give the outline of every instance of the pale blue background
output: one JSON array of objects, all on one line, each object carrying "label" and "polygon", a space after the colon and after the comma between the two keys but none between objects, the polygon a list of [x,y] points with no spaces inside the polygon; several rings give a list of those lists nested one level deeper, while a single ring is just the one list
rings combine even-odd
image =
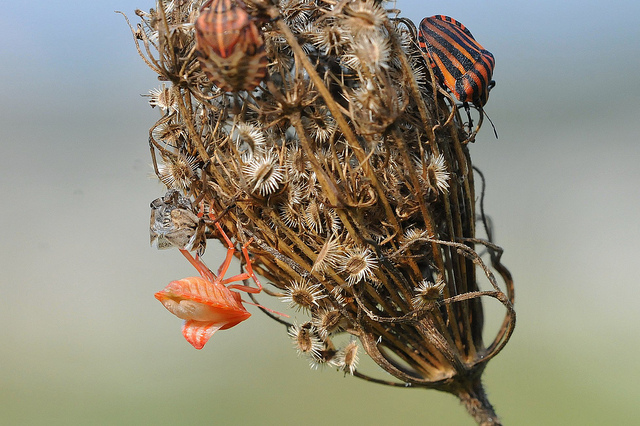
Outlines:
[{"label": "pale blue background", "polygon": [[[150,9],[151,1],[35,1],[3,3],[0,18],[0,174],[1,184],[0,331],[0,425],[128,424],[226,424],[309,425],[340,424],[473,425],[454,397],[433,391],[390,389],[347,377],[332,370],[310,371],[305,359],[298,359],[283,328],[250,307],[255,316],[231,331],[219,333],[203,351],[195,351],[181,338],[179,321],[164,310],[152,295],[169,281],[194,273],[175,251],[156,252],[148,247],[148,203],[164,191],[150,176],[147,130],[158,116],[141,96],[159,83],[137,56],[126,22],[112,11],[123,10],[134,20],[134,8]],[[447,14],[463,22],[496,58],[496,85],[486,109],[501,134],[497,141],[486,126],[470,150],[489,181],[486,205],[494,220],[497,242],[507,250],[504,259],[516,279],[518,326],[509,346],[488,366],[485,379],[491,399],[507,425],[639,424],[640,330],[638,303],[640,145],[639,136],[640,7],[637,1],[475,1],[423,2],[404,0],[397,4],[414,21],[437,13]],[[269,305],[280,309],[281,303],[269,299]]]}]

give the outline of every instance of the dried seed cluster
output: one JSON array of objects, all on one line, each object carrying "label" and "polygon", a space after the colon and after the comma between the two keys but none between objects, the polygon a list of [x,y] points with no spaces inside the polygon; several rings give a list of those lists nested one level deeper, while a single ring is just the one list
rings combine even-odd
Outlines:
[{"label": "dried seed cluster", "polygon": [[[210,35],[247,19],[253,44],[263,43],[267,74],[251,88],[260,72],[242,59],[254,60],[251,42],[204,48],[196,42],[195,27],[203,1],[161,1],[149,12],[137,11],[141,21],[133,30],[139,53],[164,83],[150,92],[150,104],[159,108],[162,115],[149,134],[156,174],[163,183],[190,198],[212,206],[224,228],[239,241],[253,240],[249,247],[257,271],[271,281],[283,301],[310,318],[301,324],[289,324],[289,332],[299,353],[309,356],[315,366],[331,364],[353,375],[388,384],[396,384],[357,373],[358,346],[404,385],[432,387],[453,392],[455,380],[478,376],[487,361],[500,351],[510,336],[514,323],[512,283],[508,272],[499,262],[498,247],[476,238],[474,171],[466,144],[473,138],[450,96],[439,86],[418,48],[414,23],[387,11],[383,3],[375,0],[215,0],[205,3],[205,11],[224,1],[240,13],[226,21],[209,20],[208,44],[219,39]],[[482,296],[497,298],[507,309],[505,323],[488,346],[482,340]],[[251,81],[243,89],[223,81],[231,70],[212,72],[206,58],[224,50],[234,61],[216,61],[248,75],[248,80],[234,73],[234,81]],[[507,284],[507,295],[501,291],[492,272],[475,251],[476,244],[489,248],[496,269]],[[346,332],[359,339],[336,349],[332,337]],[[479,293],[476,270],[485,274],[493,289]]]}]

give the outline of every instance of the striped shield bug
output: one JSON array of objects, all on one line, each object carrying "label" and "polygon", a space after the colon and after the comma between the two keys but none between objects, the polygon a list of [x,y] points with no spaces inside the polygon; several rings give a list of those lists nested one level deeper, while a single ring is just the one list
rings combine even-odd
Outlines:
[{"label": "striped shield bug", "polygon": [[250,91],[259,85],[267,75],[267,68],[268,61],[265,50],[265,43],[255,18],[248,13],[243,2],[239,0],[210,0],[201,7],[200,15],[195,22],[196,40],[196,52],[202,69],[213,83],[222,90],[227,92]]},{"label": "striped shield bug", "polygon": [[495,63],[494,56],[476,41],[469,30],[462,24],[454,19],[443,15],[437,15],[425,18],[421,21],[418,38],[419,46],[428,57],[429,62],[439,83],[447,87],[459,101],[466,103],[471,102],[480,109],[487,103],[490,89],[496,84],[491,79]]}]

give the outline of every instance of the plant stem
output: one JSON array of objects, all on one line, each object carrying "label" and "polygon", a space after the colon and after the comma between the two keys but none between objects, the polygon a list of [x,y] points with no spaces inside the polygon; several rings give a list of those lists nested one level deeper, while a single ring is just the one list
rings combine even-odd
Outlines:
[{"label": "plant stem", "polygon": [[456,394],[469,413],[476,421],[480,426],[501,426],[502,423],[488,399],[481,382],[479,376],[466,384],[468,386],[464,386],[465,383],[461,383],[462,386],[452,393]]}]

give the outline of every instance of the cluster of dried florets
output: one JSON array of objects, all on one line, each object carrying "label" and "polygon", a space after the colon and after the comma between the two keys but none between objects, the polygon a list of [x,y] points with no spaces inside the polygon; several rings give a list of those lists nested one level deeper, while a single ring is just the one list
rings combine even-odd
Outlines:
[{"label": "cluster of dried florets", "polygon": [[[164,83],[150,93],[150,103],[164,114],[151,129],[149,138],[156,175],[168,188],[177,190],[194,203],[210,205],[223,229],[240,245],[248,244],[254,270],[270,280],[276,291],[264,289],[310,317],[306,322],[287,326],[299,352],[309,356],[314,365],[331,364],[359,377],[391,384],[357,372],[358,340],[370,357],[405,386],[431,387],[459,394],[478,382],[485,364],[506,344],[514,325],[511,278],[499,261],[499,250],[489,242],[476,239],[474,172],[466,145],[473,132],[465,125],[450,94],[440,88],[417,41],[416,27],[376,0],[232,0],[186,1],[159,1],[155,10],[137,13],[141,21],[133,31],[139,53]],[[503,326],[488,347],[483,342],[481,296],[497,298],[508,309]],[[488,249],[495,267],[507,284],[507,295],[499,289],[493,274],[473,248],[479,244]],[[480,269],[492,288],[481,293],[475,278]],[[347,333],[354,337],[339,349],[334,346],[334,336]]]}]

